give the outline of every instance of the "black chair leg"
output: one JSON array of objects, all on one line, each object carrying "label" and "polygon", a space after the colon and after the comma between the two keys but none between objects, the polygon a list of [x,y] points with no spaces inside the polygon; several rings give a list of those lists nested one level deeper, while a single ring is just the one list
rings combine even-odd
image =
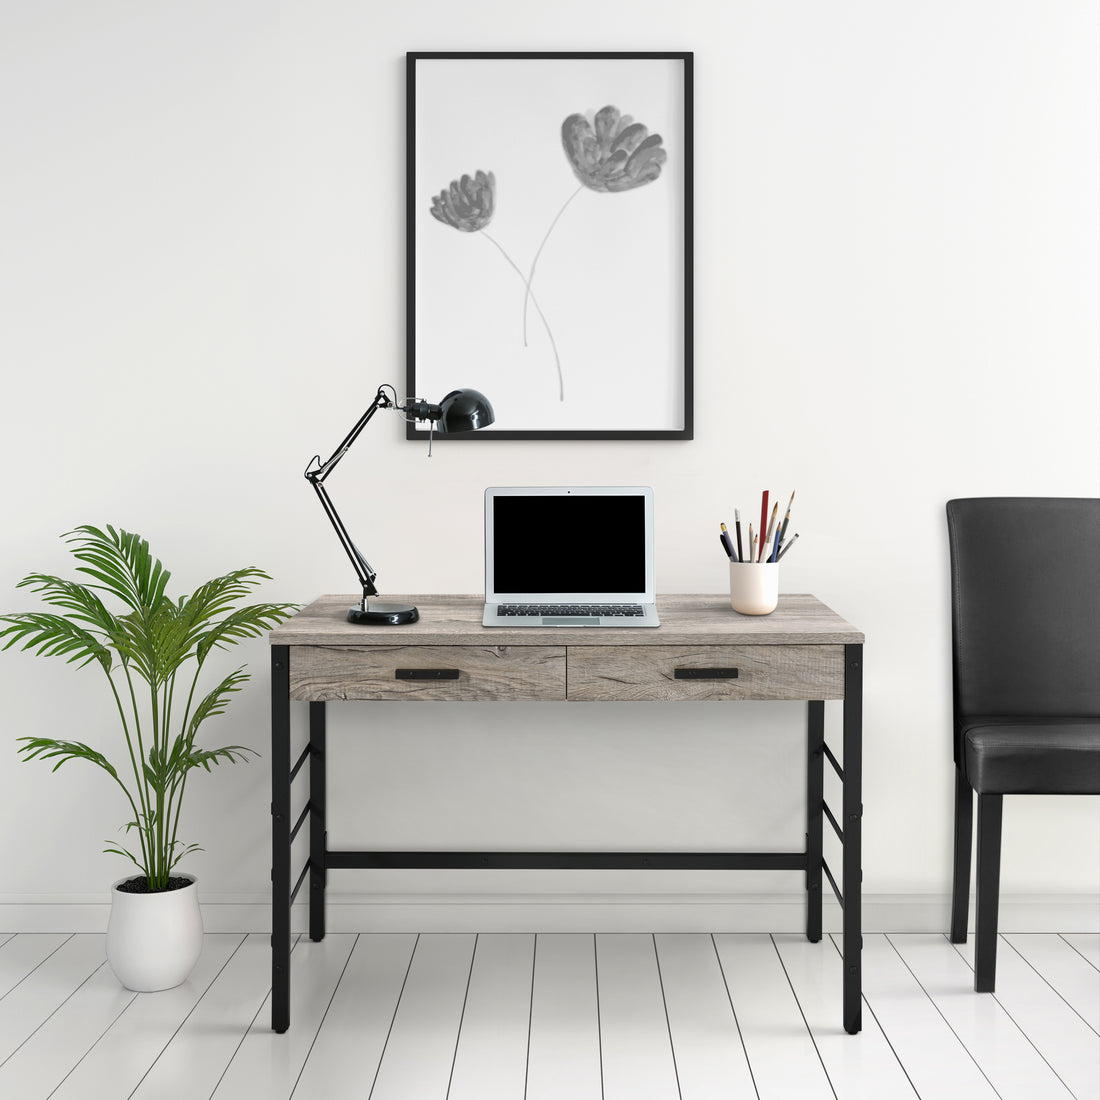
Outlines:
[{"label": "black chair leg", "polygon": [[999,794],[978,794],[977,882],[975,968],[975,992],[994,992],[995,984],[999,894],[999,879],[1003,796]]},{"label": "black chair leg", "polygon": [[972,791],[962,769],[956,766],[954,829],[954,863],[951,914],[950,939],[952,943],[965,943],[967,937],[971,866],[971,855],[973,820],[973,802]]}]

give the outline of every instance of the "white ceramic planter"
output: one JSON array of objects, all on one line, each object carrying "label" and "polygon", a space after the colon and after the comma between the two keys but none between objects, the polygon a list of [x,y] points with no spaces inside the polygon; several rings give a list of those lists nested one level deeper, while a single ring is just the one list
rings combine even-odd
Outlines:
[{"label": "white ceramic planter", "polygon": [[111,887],[111,908],[106,938],[107,959],[117,978],[129,990],[149,992],[175,987],[185,981],[202,953],[203,927],[198,901],[197,885],[193,876],[184,874],[179,876],[190,879],[190,885],[181,889],[151,894],[135,894],[118,891],[117,886],[132,876],[119,880]]},{"label": "white ceramic planter", "polygon": [[730,578],[731,607],[741,615],[765,615],[774,611],[778,603],[778,563],[751,563],[730,561]]}]

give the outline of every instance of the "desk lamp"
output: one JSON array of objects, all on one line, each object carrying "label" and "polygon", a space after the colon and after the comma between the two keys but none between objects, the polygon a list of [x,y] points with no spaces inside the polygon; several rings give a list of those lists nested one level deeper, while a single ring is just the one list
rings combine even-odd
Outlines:
[{"label": "desk lamp", "polygon": [[376,412],[380,409],[394,409],[415,420],[431,422],[431,428],[445,434],[453,434],[482,428],[494,422],[495,416],[491,405],[484,395],[473,389],[457,389],[447,394],[439,404],[431,404],[421,399],[406,400],[404,406],[397,403],[396,392],[392,386],[381,385],[372,403],[329,459],[322,463],[318,454],[311,460],[304,473],[305,478],[311,483],[355,570],[362,588],[362,599],[359,605],[348,610],[347,619],[351,624],[398,625],[413,623],[419,620],[418,608],[410,604],[368,602],[368,597],[378,595],[374,582],[376,573],[351,540],[324,486],[324,482]]}]

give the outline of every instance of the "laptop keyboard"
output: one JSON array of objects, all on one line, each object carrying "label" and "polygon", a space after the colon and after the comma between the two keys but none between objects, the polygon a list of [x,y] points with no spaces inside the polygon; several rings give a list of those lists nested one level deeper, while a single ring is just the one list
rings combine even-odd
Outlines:
[{"label": "laptop keyboard", "polygon": [[500,604],[497,609],[498,615],[507,616],[527,617],[584,615],[589,616],[596,615],[610,617],[640,617],[645,614],[642,605],[629,604]]}]

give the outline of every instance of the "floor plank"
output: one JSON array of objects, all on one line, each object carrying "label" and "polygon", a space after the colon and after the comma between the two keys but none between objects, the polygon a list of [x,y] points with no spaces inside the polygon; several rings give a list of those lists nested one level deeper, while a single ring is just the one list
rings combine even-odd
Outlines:
[{"label": "floor plank", "polygon": [[482,934],[478,936],[447,1100],[514,1100],[524,1095],[527,1061],[535,938],[533,934]]},{"label": "floor plank", "polygon": [[[1002,944],[998,952],[995,994],[974,996],[992,996],[1000,1003],[1059,1077],[1079,1100],[1100,1100],[1100,1040],[1082,1019],[1026,961],[1006,944]],[[974,937],[970,936],[966,944],[952,946],[972,970],[974,962]]]},{"label": "floor plank", "polygon": [[137,994],[94,1046],[71,1069],[50,1100],[116,1100],[131,1094],[246,937],[241,934],[207,934],[204,939],[203,952],[193,972],[183,984],[170,990]]},{"label": "floor plank", "polygon": [[1089,962],[1095,969],[1100,970],[1100,934],[1078,933],[1063,933],[1062,938]]},{"label": "floor plank", "polygon": [[777,935],[773,937],[790,982],[838,1100],[895,1100],[914,1100],[917,1094],[871,1012],[862,1013],[862,1030],[856,1035],[848,1035],[843,1029],[842,1002],[843,958],[829,937],[818,943],[811,943],[801,934]]},{"label": "floor plank", "polygon": [[32,933],[16,935],[0,947],[0,999],[6,996],[38,966],[71,937],[70,934],[53,934]]},{"label": "floor plank", "polygon": [[124,988],[104,961],[96,971],[73,992],[12,1055],[0,1068],[0,1097],[47,1097],[56,1089],[76,1063],[89,1051],[138,995]]},{"label": "floor plank", "polygon": [[596,967],[601,1041],[604,1100],[674,1100],[679,1094],[676,1072],[653,937],[649,934],[597,934],[596,939]]},{"label": "floor plank", "polygon": [[903,1065],[912,1084],[921,1097],[965,1097],[969,1100],[997,1100],[997,1094],[953,1031],[883,934],[865,935],[862,959],[863,990],[865,1002]]},{"label": "floor plank", "polygon": [[213,1094],[212,1100],[285,1100],[291,1096],[329,1007],[354,945],[355,934],[329,934],[320,943],[302,937],[293,951],[290,1012],[293,1026],[284,1034],[272,1032],[270,993],[264,998],[262,1006]]},{"label": "floor plank", "polygon": [[722,934],[714,937],[731,1001],[739,1022],[754,1080],[762,1100],[832,1100],[834,1094],[771,937],[766,934]]},{"label": "floor plank", "polygon": [[526,1100],[601,1100],[600,1032],[595,965],[595,937],[588,934],[540,934],[536,938],[531,1009],[531,1031],[528,1055]]},{"label": "floor plank", "polygon": [[475,941],[474,934],[420,934],[371,1095],[372,1100],[443,1100],[451,1074],[470,974]]},{"label": "floor plank", "polygon": [[887,938],[1002,1100],[1073,1100],[1070,1092],[1032,1045],[1016,1023],[995,998],[974,992],[972,971],[957,953],[943,951],[943,934],[901,934]]},{"label": "floor plank", "polygon": [[725,984],[712,937],[705,934],[658,934],[655,938],[660,972],[682,1100],[719,1100],[754,1096],[755,1088],[741,1036]]},{"label": "floor plank", "polygon": [[[360,935],[357,941],[293,1094],[295,1100],[363,1100],[374,1081],[410,964],[417,938],[414,933]],[[292,1028],[296,1027],[296,1017],[292,1016]]]},{"label": "floor plank", "polygon": [[1100,976],[1092,965],[1057,934],[1007,934],[1001,937],[1035,969],[1096,1033],[1100,1034]]},{"label": "floor plank", "polygon": [[34,969],[0,1001],[0,1064],[5,1063],[94,972],[106,965],[103,934],[82,934],[69,937]]},{"label": "floor plank", "polygon": [[[269,934],[250,934],[219,973],[208,990],[159,1056],[133,1094],[131,1100],[209,1100],[265,1001],[271,986],[271,951]],[[292,987],[298,976],[296,972],[292,977]],[[296,943],[292,950],[292,961],[296,950]]]}]

